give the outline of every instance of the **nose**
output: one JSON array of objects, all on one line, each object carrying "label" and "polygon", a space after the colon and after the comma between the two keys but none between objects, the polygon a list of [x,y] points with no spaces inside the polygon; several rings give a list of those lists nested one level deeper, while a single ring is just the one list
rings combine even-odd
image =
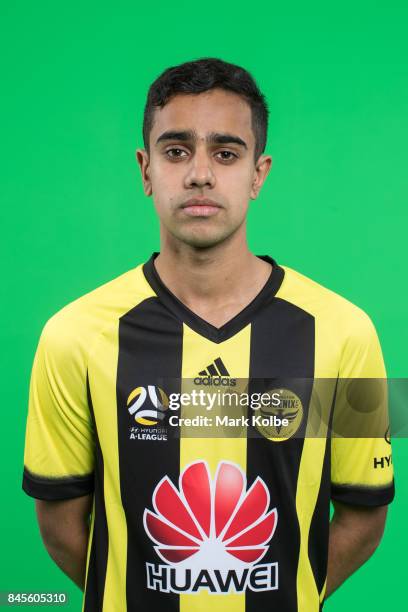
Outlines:
[{"label": "nose", "polygon": [[185,188],[204,187],[209,187],[211,188],[215,186],[215,175],[213,171],[211,159],[206,150],[201,150],[197,149],[193,155],[185,177]]}]

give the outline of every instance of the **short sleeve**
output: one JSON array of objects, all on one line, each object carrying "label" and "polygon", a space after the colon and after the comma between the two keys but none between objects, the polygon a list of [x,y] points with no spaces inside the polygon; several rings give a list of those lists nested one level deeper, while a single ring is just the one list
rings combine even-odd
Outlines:
[{"label": "short sleeve", "polygon": [[24,457],[23,490],[29,495],[38,499],[55,500],[74,498],[91,493],[94,487],[94,427],[88,400],[86,363],[83,348],[73,329],[55,315],[45,325],[40,338],[34,360],[31,374]]},{"label": "short sleeve", "polygon": [[338,383],[333,415],[331,458],[331,495],[333,500],[354,505],[375,506],[386,505],[394,499],[394,479],[391,446],[389,434],[388,399],[386,372],[380,343],[374,326],[370,318],[363,311],[358,310],[359,316],[353,318],[348,328],[348,337],[344,344],[340,362]]}]

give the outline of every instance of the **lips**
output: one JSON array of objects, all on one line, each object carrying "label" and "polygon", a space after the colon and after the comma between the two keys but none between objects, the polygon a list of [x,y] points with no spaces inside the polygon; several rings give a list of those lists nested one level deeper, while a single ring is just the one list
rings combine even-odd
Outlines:
[{"label": "lips", "polygon": [[184,203],[181,207],[185,213],[191,216],[199,216],[206,217],[211,216],[217,214],[221,207],[218,203],[214,201],[207,198],[192,198]]},{"label": "lips", "polygon": [[191,198],[183,204],[182,203],[182,208],[193,206],[211,206],[219,208],[220,206],[218,203],[210,199],[206,198]]}]

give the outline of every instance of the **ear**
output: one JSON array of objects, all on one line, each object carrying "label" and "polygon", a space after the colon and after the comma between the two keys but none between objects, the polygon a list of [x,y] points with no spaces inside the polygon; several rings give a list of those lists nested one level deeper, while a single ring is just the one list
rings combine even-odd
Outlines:
[{"label": "ear", "polygon": [[152,188],[150,176],[150,164],[149,155],[146,150],[142,149],[136,149],[136,158],[141,171],[144,193],[148,196],[152,196]]},{"label": "ear", "polygon": [[272,166],[272,157],[268,155],[261,155],[256,162],[250,195],[250,198],[254,200],[256,199],[265,180]]}]

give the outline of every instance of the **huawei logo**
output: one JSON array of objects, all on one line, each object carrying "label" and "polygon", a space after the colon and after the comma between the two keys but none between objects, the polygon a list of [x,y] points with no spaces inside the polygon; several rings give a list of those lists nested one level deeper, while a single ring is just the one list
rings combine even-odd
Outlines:
[{"label": "huawei logo", "polygon": [[202,572],[202,567],[211,572],[244,570],[248,573],[252,565],[261,560],[268,550],[268,544],[276,529],[278,514],[276,508],[269,509],[270,499],[269,491],[262,479],[258,476],[247,491],[246,476],[240,467],[233,463],[222,461],[218,465],[214,479],[211,478],[208,465],[205,461],[197,461],[187,466],[180,475],[178,489],[166,475],[159,483],[154,490],[152,501],[154,510],[144,509],[144,528],[155,545],[156,554],[166,563],[190,570],[195,573]]}]

